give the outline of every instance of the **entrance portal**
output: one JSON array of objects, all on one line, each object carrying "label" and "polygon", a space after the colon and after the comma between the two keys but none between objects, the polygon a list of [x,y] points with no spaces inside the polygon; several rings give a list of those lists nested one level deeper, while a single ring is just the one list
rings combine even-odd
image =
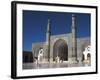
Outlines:
[{"label": "entrance portal", "polygon": [[60,57],[58,58],[63,61],[67,61],[68,59],[68,47],[66,42],[64,41],[66,40],[60,39],[56,41],[53,47],[53,59],[55,62],[56,57]]}]

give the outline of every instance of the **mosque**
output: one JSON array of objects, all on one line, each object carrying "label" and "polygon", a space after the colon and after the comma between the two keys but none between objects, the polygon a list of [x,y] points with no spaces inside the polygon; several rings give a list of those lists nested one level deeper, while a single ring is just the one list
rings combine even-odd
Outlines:
[{"label": "mosque", "polygon": [[83,52],[87,46],[88,47],[90,44],[90,37],[85,37],[77,38],[76,34],[77,28],[76,23],[77,19],[76,19],[77,17],[73,14],[72,13],[72,18],[71,31],[70,33],[55,35],[51,35],[51,25],[50,20],[48,20],[47,27],[46,38],[46,42],[42,42],[32,43],[32,50],[33,58],[38,60],[42,62],[48,62],[52,63],[59,62],[57,63],[63,62],[74,63],[78,62],[82,61],[81,62],[85,60],[86,59],[91,59],[87,57],[90,57],[91,56],[90,53],[86,54],[87,58],[85,58],[84,60],[84,56]]}]

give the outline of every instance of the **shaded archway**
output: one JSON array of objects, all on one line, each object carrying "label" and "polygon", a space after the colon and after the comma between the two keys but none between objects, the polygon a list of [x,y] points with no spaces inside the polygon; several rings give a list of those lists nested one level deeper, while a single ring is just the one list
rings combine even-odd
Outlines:
[{"label": "shaded archway", "polygon": [[36,47],[34,50],[34,58],[38,59],[37,58],[39,54],[39,51],[44,48],[42,47]]},{"label": "shaded archway", "polygon": [[55,58],[58,56],[60,59],[61,60],[67,61],[68,59],[68,47],[66,42],[64,41],[66,40],[60,39],[56,41],[53,47],[53,59],[55,62]]},{"label": "shaded archway", "polygon": [[87,60],[91,60],[91,56],[89,52],[87,55]]}]

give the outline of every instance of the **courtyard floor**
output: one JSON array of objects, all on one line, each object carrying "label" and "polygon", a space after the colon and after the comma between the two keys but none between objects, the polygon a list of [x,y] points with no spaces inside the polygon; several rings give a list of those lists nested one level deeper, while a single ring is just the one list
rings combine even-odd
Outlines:
[{"label": "courtyard floor", "polygon": [[90,64],[82,63],[83,62],[79,63],[75,63],[71,64],[67,63],[37,63],[39,64],[33,63],[23,63],[23,69],[39,69],[52,68],[58,68],[71,67],[78,67],[85,66],[83,67],[88,66],[90,66]]}]

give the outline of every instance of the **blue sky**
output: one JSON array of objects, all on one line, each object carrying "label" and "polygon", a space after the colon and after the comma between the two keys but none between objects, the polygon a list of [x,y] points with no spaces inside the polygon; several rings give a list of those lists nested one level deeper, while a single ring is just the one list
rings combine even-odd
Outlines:
[{"label": "blue sky", "polygon": [[75,14],[77,22],[76,23],[77,31],[77,35],[78,39],[80,37],[89,37],[90,35],[90,29],[91,31],[90,26],[91,26],[90,24],[91,16],[90,14],[78,13],[70,13],[64,12],[66,13],[60,12],[52,12],[36,11],[32,11],[24,10],[23,13],[23,50],[26,51],[32,51],[32,43],[40,42],[44,42],[46,39],[46,34],[48,19],[52,20],[51,21],[51,35],[63,34],[67,33],[66,34],[71,32],[71,25],[72,19],[71,21],[72,14]]}]

